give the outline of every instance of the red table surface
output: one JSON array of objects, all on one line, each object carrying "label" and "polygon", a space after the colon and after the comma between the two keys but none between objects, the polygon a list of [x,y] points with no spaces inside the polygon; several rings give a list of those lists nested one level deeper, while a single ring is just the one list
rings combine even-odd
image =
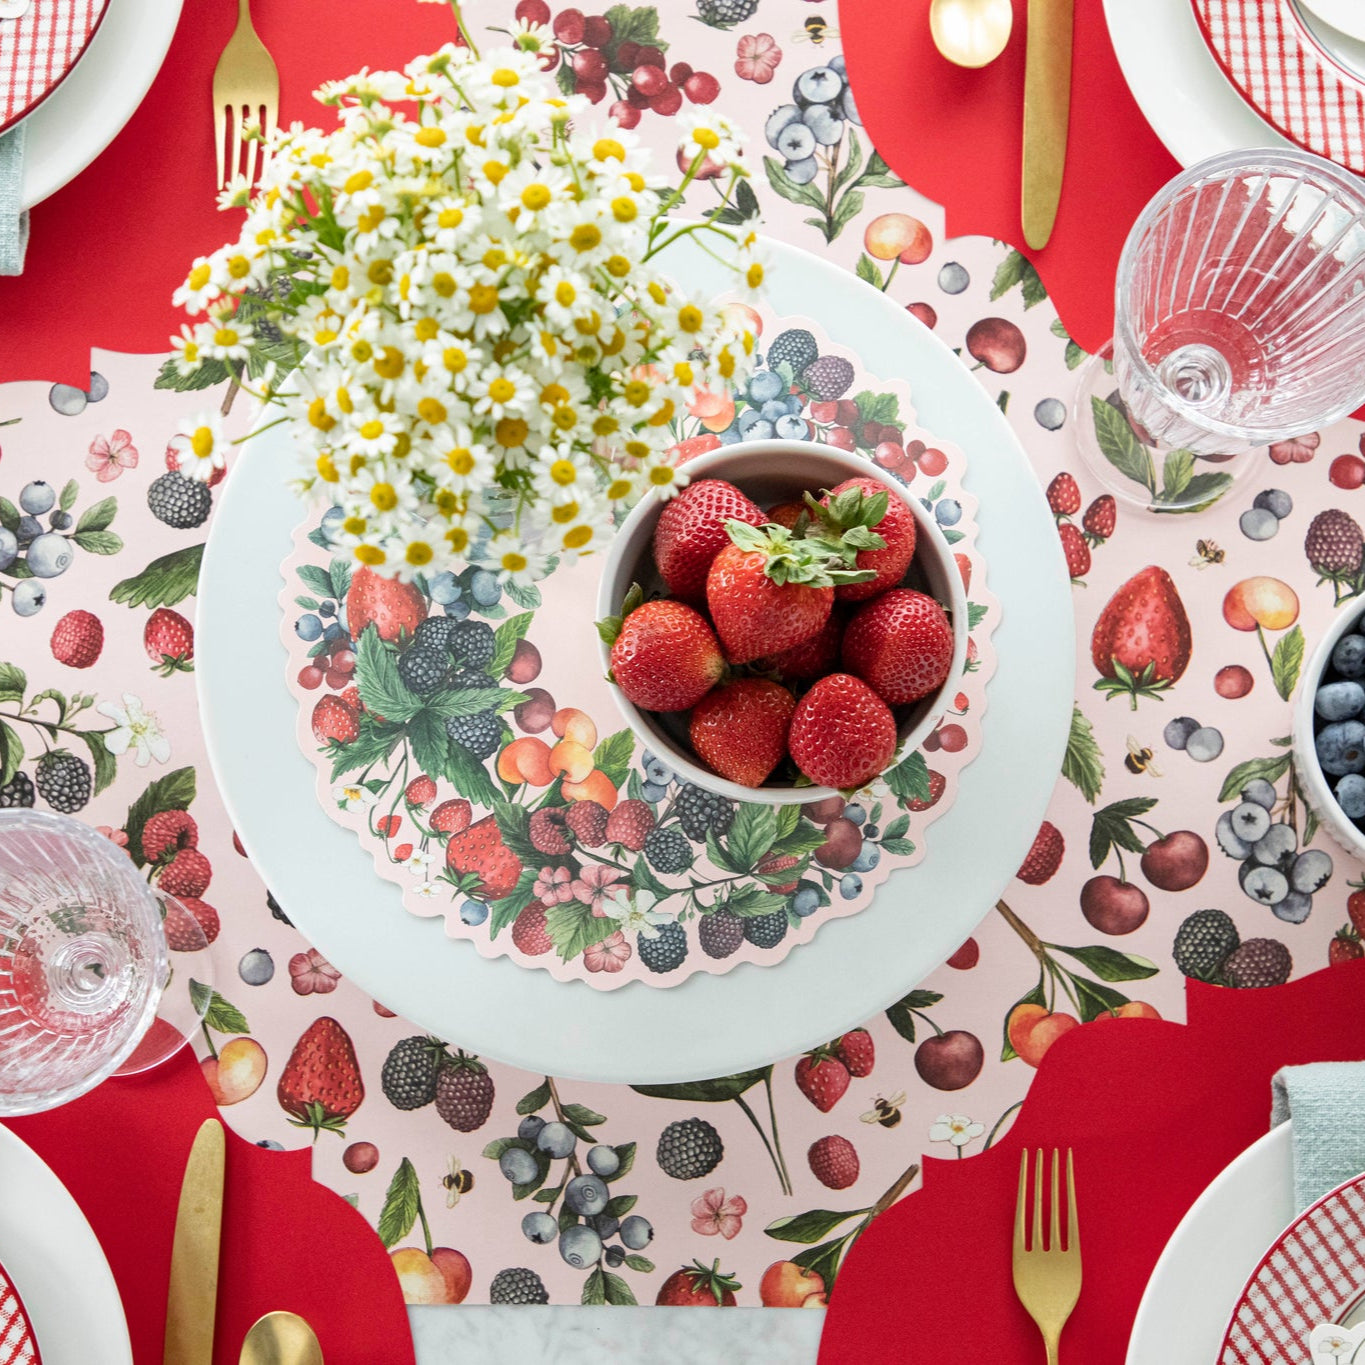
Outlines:
[{"label": "red table surface", "polygon": [[[405,1307],[398,1281],[374,1232],[344,1200],[311,1180],[308,1151],[285,1153],[257,1148],[228,1131],[214,1365],[237,1365],[242,1339],[257,1317],[279,1308],[298,1312],[315,1328],[327,1365],[412,1365],[414,1358]],[[111,1266],[123,1302],[136,1365],[161,1363],[172,1243],[181,1179],[193,1139],[204,1119],[217,1113],[195,1058],[187,1051],[144,1076],[110,1080],[85,1097],[50,1113],[7,1121],[7,1126],[47,1162],[89,1220]],[[73,1309],[79,1304],[79,1286],[72,1285]]]}]

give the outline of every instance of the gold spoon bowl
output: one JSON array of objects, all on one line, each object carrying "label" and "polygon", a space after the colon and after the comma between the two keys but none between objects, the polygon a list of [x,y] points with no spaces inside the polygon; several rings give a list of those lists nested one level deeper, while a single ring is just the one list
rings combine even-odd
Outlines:
[{"label": "gold spoon bowl", "polygon": [[1013,12],[1011,0],[932,0],[929,15],[931,35],[937,49],[949,61],[966,68],[980,68],[995,60],[1007,45],[1012,30]]},{"label": "gold spoon bowl", "polygon": [[292,1312],[276,1311],[263,1316],[253,1324],[244,1340],[239,1359],[239,1365],[323,1365],[323,1357],[317,1338],[310,1325],[302,1318]]}]

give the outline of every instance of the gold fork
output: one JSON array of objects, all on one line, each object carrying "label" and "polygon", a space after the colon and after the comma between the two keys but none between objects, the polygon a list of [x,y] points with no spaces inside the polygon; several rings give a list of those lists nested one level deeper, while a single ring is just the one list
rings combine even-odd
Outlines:
[{"label": "gold fork", "polygon": [[239,0],[239,17],[236,29],[222,52],[212,82],[218,189],[224,189],[235,174],[243,174],[248,184],[254,184],[259,170],[264,170],[267,152],[263,142],[243,135],[252,129],[263,135],[277,126],[279,81],[277,66],[255,31],[250,16],[250,0]]},{"label": "gold fork", "polygon": [[1054,1148],[1051,1161],[1050,1235],[1045,1247],[1043,1238],[1044,1150],[1036,1151],[1031,1240],[1026,1244],[1025,1233],[1028,1205],[1028,1150],[1022,1152],[1013,1245],[1013,1278],[1017,1296],[1042,1333],[1049,1365],[1057,1365],[1060,1335],[1077,1302],[1082,1282],[1082,1274],[1072,1152],[1066,1150],[1067,1212],[1065,1246],[1061,1235],[1059,1185],[1060,1153]]}]

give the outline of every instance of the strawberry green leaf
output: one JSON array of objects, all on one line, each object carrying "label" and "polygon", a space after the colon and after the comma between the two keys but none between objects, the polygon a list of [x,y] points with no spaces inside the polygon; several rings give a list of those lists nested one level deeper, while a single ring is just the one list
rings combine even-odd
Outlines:
[{"label": "strawberry green leaf", "polygon": [[727,840],[728,848],[735,863],[743,870],[748,871],[770,850],[777,836],[777,815],[775,807],[744,801],[738,807]]},{"label": "strawberry green leaf", "polygon": [[884,779],[891,792],[903,803],[909,801],[929,802],[931,793],[927,763],[921,751],[914,751],[895,767],[884,774]]},{"label": "strawberry green leaf", "polygon": [[102,732],[92,731],[77,731],[77,737],[84,742],[91,754],[94,782],[94,792],[97,796],[109,787],[117,775],[117,759],[107,746]]},{"label": "strawberry green leaf", "polygon": [[600,942],[616,930],[617,922],[609,916],[594,916],[590,907],[573,901],[550,906],[546,912],[546,927],[560,960],[568,961],[582,954],[585,949]]},{"label": "strawberry green leaf", "polygon": [[593,752],[594,767],[604,773],[615,787],[619,788],[624,783],[629,772],[634,754],[634,739],[631,730],[622,729],[602,740]]},{"label": "strawberry green leaf", "polygon": [[408,721],[424,704],[403,685],[398,673],[395,654],[380,638],[376,627],[372,623],[364,630],[356,645],[357,660],[355,674],[361,699],[368,710],[384,717],[387,721],[402,723]]},{"label": "strawberry green leaf", "polygon": [[869,390],[863,390],[853,396],[853,401],[858,410],[861,424],[874,421],[881,425],[895,424],[899,417],[899,406],[898,397],[891,393],[875,393]]},{"label": "strawberry green leaf", "polygon": [[128,837],[127,851],[137,867],[145,866],[146,860],[142,845],[142,836],[147,820],[154,815],[170,810],[187,810],[196,798],[196,775],[193,767],[183,767],[151,782],[129,808],[122,826]]},{"label": "strawberry green leaf", "polygon": [[317,565],[304,563],[298,566],[296,572],[300,581],[322,598],[331,599],[334,595],[330,573]]},{"label": "strawberry green leaf", "polygon": [[458,794],[467,798],[476,805],[491,809],[498,798],[498,792],[486,768],[461,745],[452,742],[448,747],[445,775],[455,788]]},{"label": "strawberry green leaf", "polygon": [[1105,773],[1100,749],[1094,738],[1093,728],[1078,706],[1073,706],[1071,725],[1061,771],[1064,778],[1071,782],[1089,803],[1093,804],[1100,792]]},{"label": "strawberry green leaf", "polygon": [[104,556],[117,554],[123,549],[124,543],[121,537],[114,532],[102,531],[77,531],[72,538],[76,546],[89,553]]},{"label": "strawberry green leaf", "polygon": [[10,662],[0,661],[0,702],[22,702],[27,686],[27,678],[25,672],[17,665]]},{"label": "strawberry green leaf", "polygon": [[409,1234],[417,1219],[421,1202],[418,1176],[410,1159],[404,1156],[390,1183],[378,1222],[378,1235],[385,1248],[391,1248]]},{"label": "strawberry green leaf", "polygon": [[24,758],[24,751],[22,742],[14,730],[0,720],[0,787],[7,785],[13,778]]},{"label": "strawberry green leaf", "polygon": [[489,938],[495,938],[505,928],[514,922],[517,916],[532,900],[532,889],[538,873],[536,867],[523,867],[515,888],[508,895],[490,903]]}]

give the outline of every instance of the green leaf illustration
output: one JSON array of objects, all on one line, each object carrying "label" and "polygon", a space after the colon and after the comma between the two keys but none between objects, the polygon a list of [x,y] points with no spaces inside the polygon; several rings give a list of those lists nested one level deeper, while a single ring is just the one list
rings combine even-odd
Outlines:
[{"label": "green leaf illustration", "polygon": [[1100,749],[1094,738],[1092,725],[1077,706],[1073,706],[1072,720],[1062,767],[1062,776],[1072,783],[1092,806],[1100,793],[1105,772]]},{"label": "green leaf illustration", "polygon": [[628,1283],[621,1277],[609,1271],[604,1271],[603,1276],[605,1291],[605,1296],[607,1304],[615,1306],[637,1306],[637,1301]]},{"label": "green leaf illustration", "polygon": [[1277,643],[1272,655],[1271,663],[1274,686],[1282,700],[1288,701],[1293,693],[1302,665],[1305,651],[1304,638],[1301,626],[1296,623]]},{"label": "green leaf illustration", "polygon": [[196,1012],[203,1012],[203,1023],[209,1028],[220,1033],[240,1035],[249,1034],[250,1029],[243,1013],[217,992],[206,985],[191,979],[189,989],[192,1004]]},{"label": "green leaf illustration", "polygon": [[89,553],[104,556],[117,554],[123,549],[124,543],[121,537],[115,533],[103,530],[91,530],[87,531],[77,531],[72,538],[76,546]]},{"label": "green leaf illustration", "polygon": [[1156,804],[1155,798],[1131,798],[1113,803],[1095,812],[1092,821],[1089,849],[1092,866],[1097,869],[1103,864],[1113,846],[1140,855],[1145,851],[1146,845],[1131,824],[1132,820],[1150,811]]},{"label": "green leaf illustration", "polygon": [[802,1213],[780,1217],[768,1224],[764,1229],[765,1234],[777,1240],[809,1245],[818,1242],[841,1224],[853,1218],[862,1216],[867,1210],[841,1211],[814,1209]]},{"label": "green leaf illustration", "polygon": [[1242,790],[1253,780],[1260,779],[1274,785],[1289,768],[1292,755],[1285,753],[1274,757],[1247,760],[1235,766],[1228,774],[1219,792],[1218,801],[1225,802],[1239,796]]},{"label": "green leaf illustration", "polygon": [[196,592],[204,545],[200,544],[177,550],[153,560],[139,574],[116,583],[109,593],[111,601],[132,607],[173,605]]},{"label": "green leaf illustration", "polygon": [[0,702],[21,702],[26,691],[27,678],[25,673],[18,665],[0,660]]},{"label": "green leaf illustration", "polygon": [[594,916],[590,907],[576,902],[565,902],[548,907],[546,914],[546,926],[557,953],[562,960],[567,961],[582,954],[586,948],[602,941],[617,929],[617,922],[609,916]]},{"label": "green leaf illustration", "polygon": [[1082,947],[1066,947],[1059,945],[1050,945],[1054,951],[1062,953],[1078,961],[1102,980],[1113,982],[1145,979],[1157,974],[1159,967],[1148,959],[1101,945],[1094,945]]},{"label": "green leaf illustration", "polygon": [[769,851],[777,837],[777,815],[775,807],[749,802],[739,804],[727,840],[727,847],[736,865],[743,870],[749,870]]},{"label": "green leaf illustration", "polygon": [[424,704],[403,685],[398,673],[395,655],[381,640],[376,627],[372,624],[365,629],[357,643],[357,663],[355,674],[362,702],[370,712],[383,716],[389,722],[406,723]]},{"label": "green leaf illustration", "polygon": [[77,521],[75,529],[76,533],[104,531],[113,521],[117,511],[117,498],[107,497],[93,504],[83,512]]},{"label": "green leaf illustration", "polygon": [[128,836],[127,850],[137,867],[145,866],[146,860],[142,845],[142,836],[146,821],[156,814],[170,810],[187,810],[196,797],[196,776],[193,767],[183,767],[153,781],[129,807],[123,826]]},{"label": "green leaf illustration", "polygon": [[1150,453],[1133,432],[1124,414],[1103,399],[1092,396],[1091,403],[1096,438],[1102,452],[1112,465],[1125,477],[1144,486],[1152,496],[1156,495],[1155,473]]},{"label": "green leaf illustration", "polygon": [[59,506],[62,511],[69,512],[77,499],[79,492],[79,483],[74,479],[70,479],[64,485],[59,496]]},{"label": "green leaf illustration", "polygon": [[488,667],[489,674],[496,678],[501,678],[510,664],[518,642],[525,637],[533,618],[533,613],[527,612],[509,618],[498,625],[495,631],[495,651]]},{"label": "green leaf illustration", "polygon": [[534,1113],[551,1102],[552,1097],[548,1079],[529,1092],[518,1101],[516,1107],[516,1113],[523,1116]]},{"label": "green leaf illustration", "polygon": [[404,1156],[390,1183],[378,1222],[378,1235],[386,1248],[391,1248],[409,1234],[417,1219],[420,1203],[420,1188],[417,1173],[410,1159]]},{"label": "green leaf illustration", "polygon": [[927,763],[922,753],[917,750],[910,754],[899,764],[883,775],[888,787],[895,796],[903,802],[916,801],[927,803],[932,797]]},{"label": "green leaf illustration", "polygon": [[605,774],[615,787],[619,788],[625,781],[634,756],[634,737],[628,729],[623,729],[605,738],[597,745],[593,755],[594,766]]},{"label": "green leaf illustration", "polygon": [[765,156],[762,163],[770,185],[783,199],[824,213],[825,199],[823,191],[815,187],[814,183],[801,185],[792,180],[781,161]]},{"label": "green leaf illustration", "polygon": [[117,758],[108,750],[103,732],[91,731],[77,731],[77,737],[84,742],[90,753],[93,765],[94,793],[98,795],[108,788],[117,775]]},{"label": "green leaf illustration", "polygon": [[651,1085],[632,1085],[631,1089],[640,1094],[656,1098],[705,1103],[725,1102],[734,1099],[771,1075],[773,1067],[769,1066],[725,1077],[691,1082]]},{"label": "green leaf illustration", "polygon": [[0,787],[7,785],[12,779],[23,761],[24,753],[22,741],[13,729],[0,720]]}]

